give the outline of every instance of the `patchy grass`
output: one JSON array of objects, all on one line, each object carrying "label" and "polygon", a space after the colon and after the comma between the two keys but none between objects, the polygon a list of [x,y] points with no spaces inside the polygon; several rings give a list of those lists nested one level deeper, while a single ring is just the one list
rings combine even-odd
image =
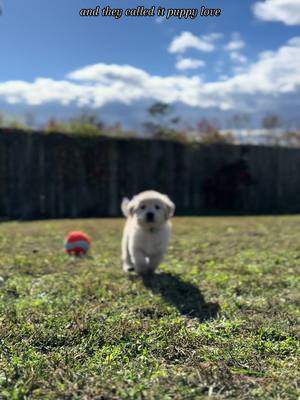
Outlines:
[{"label": "patchy grass", "polygon": [[[204,399],[208,397],[219,399],[297,399],[299,395],[299,312],[300,217],[222,218],[175,218],[174,233],[169,253],[158,274],[151,279],[124,276],[120,268],[119,251],[123,220],[74,220],[25,223],[1,223],[0,228],[0,297],[0,399]],[[72,259],[62,252],[62,239],[72,229],[83,229],[93,237],[93,249],[90,257],[83,259]]]}]

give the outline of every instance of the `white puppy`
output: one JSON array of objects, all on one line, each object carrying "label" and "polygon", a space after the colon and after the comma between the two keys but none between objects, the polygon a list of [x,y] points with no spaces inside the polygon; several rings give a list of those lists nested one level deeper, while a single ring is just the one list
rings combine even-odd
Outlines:
[{"label": "white puppy", "polygon": [[171,225],[169,218],[174,215],[175,206],[168,196],[155,191],[145,191],[135,196],[130,200],[126,198],[122,200],[121,208],[127,219],[124,229],[122,243],[122,254],[123,270],[127,272],[130,271],[135,271],[140,274],[152,273],[162,261],[167,249],[171,231]]}]

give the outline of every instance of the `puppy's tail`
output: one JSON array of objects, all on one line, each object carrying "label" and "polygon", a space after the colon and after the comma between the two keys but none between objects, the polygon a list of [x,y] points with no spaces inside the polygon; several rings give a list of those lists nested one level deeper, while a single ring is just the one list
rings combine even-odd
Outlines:
[{"label": "puppy's tail", "polygon": [[129,214],[128,205],[130,201],[128,198],[123,198],[121,205],[121,209],[122,211],[124,216],[127,217],[128,217]]}]

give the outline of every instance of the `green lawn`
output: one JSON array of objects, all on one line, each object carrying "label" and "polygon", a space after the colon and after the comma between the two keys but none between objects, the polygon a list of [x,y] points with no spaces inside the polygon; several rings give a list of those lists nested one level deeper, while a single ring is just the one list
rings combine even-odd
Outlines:
[{"label": "green lawn", "polygon": [[[300,384],[299,334],[300,254],[300,216],[279,217],[195,218],[175,218],[172,242],[168,254],[157,275],[144,281],[134,276],[128,277],[122,273],[120,261],[120,241],[124,219],[47,221],[26,223],[1,223],[0,228],[0,326],[0,399],[181,399],[298,399]],[[64,254],[62,244],[65,234],[72,229],[83,229],[94,239],[90,257],[83,259],[73,259]]]}]

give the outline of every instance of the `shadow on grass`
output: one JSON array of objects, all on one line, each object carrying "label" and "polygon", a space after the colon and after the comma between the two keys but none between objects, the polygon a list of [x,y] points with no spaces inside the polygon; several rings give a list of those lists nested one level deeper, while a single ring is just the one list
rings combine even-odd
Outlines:
[{"label": "shadow on grass", "polygon": [[190,318],[197,318],[201,322],[206,320],[215,318],[217,315],[220,308],[218,303],[212,303],[206,302],[200,290],[193,284],[183,281],[178,277],[169,273],[160,273],[142,277],[144,285],[154,293],[159,294],[169,303],[176,307],[181,314]]}]

